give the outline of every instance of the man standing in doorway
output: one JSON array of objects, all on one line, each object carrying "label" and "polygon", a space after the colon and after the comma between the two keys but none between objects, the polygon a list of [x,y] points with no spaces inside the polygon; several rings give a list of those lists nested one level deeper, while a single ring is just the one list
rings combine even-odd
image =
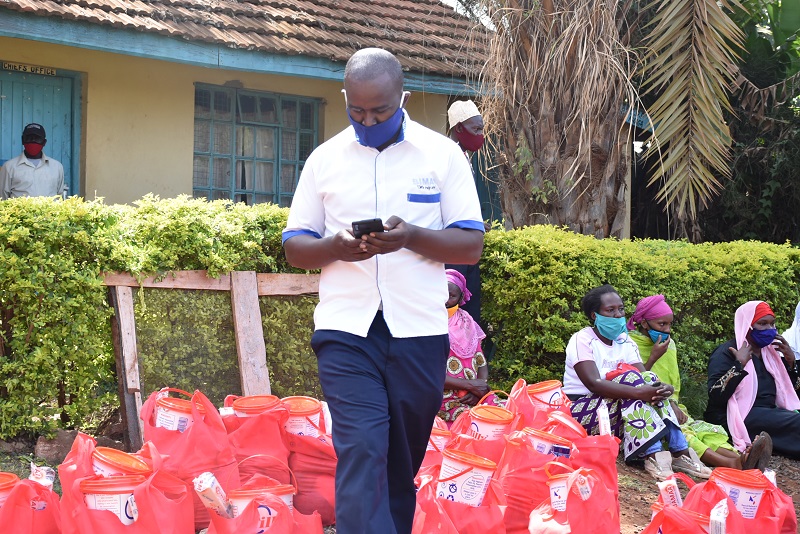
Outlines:
[{"label": "man standing in doorway", "polygon": [[[448,109],[448,121],[450,126],[449,137],[457,143],[469,162],[473,153],[481,149],[484,143],[484,137],[483,133],[484,123],[481,115],[475,103],[471,100],[453,102]],[[478,323],[485,329],[486,325],[481,321],[481,289],[480,268],[478,264],[472,265],[462,265],[448,264],[445,268],[457,270],[465,277],[468,289],[472,296],[470,300],[460,308],[465,311]]]},{"label": "man standing in doorway", "polygon": [[62,196],[66,191],[63,166],[60,162],[45,155],[43,149],[47,141],[44,127],[36,123],[30,123],[23,129],[22,138],[23,152],[18,156],[6,162],[0,169],[0,198],[5,199],[28,196]]},{"label": "man standing in doorway", "polygon": [[[433,421],[441,404],[448,351],[445,262],[474,263],[481,257],[484,227],[470,167],[455,143],[411,120],[403,108],[410,94],[403,91],[403,70],[398,60],[386,50],[372,48],[357,51],[346,64],[343,93],[351,126],[317,148],[307,160],[296,191],[282,240],[290,264],[305,269],[322,269],[312,345],[317,357],[321,385],[332,415],[334,445],[338,458],[336,477],[336,525],[338,534],[410,534],[415,508],[414,477],[422,461]],[[353,221],[382,218],[383,231],[372,231],[357,240],[350,229]]]}]

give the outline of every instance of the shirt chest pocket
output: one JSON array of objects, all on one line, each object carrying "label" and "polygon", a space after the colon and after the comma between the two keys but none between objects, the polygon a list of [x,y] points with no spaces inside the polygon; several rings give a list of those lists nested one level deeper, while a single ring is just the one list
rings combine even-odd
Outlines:
[{"label": "shirt chest pocket", "polygon": [[439,228],[441,224],[441,193],[435,182],[421,184],[416,184],[409,189],[406,195],[406,213],[404,219],[410,223],[428,228]]}]

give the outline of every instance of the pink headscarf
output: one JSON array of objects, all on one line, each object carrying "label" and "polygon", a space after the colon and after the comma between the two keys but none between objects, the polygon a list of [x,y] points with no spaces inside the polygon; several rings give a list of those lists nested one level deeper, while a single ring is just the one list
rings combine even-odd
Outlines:
[{"label": "pink headscarf", "polygon": [[[727,404],[727,420],[734,446],[742,452],[751,442],[744,421],[752,407],[754,403],[758,387],[756,373],[751,359],[744,368],[748,373],[737,387]],[[761,355],[767,371],[774,377],[776,388],[776,405],[780,408],[791,410],[800,409],[800,401],[792,385],[785,367],[782,362],[782,356],[770,345],[761,349]],[[735,313],[735,340],[737,349],[743,346],[753,321],[757,307],[762,301],[749,301],[739,307]]]},{"label": "pink headscarf", "polygon": [[470,291],[467,288],[467,283],[465,277],[459,272],[453,269],[447,269],[445,272],[448,282],[454,283],[461,290],[462,296],[459,304],[462,305],[469,301],[472,295]]},{"label": "pink headscarf", "polygon": [[[472,358],[480,348],[481,340],[485,338],[485,334],[477,323],[466,311],[459,309],[448,320],[448,329],[450,345],[450,350],[460,359]],[[471,294],[466,287],[466,280],[462,274],[452,269],[445,270],[448,281],[458,286],[462,293],[462,298],[459,304],[464,304],[471,298]]]},{"label": "pink headscarf", "polygon": [[628,322],[627,325],[628,330],[635,330],[635,323],[639,323],[643,320],[648,320],[660,317],[673,313],[669,305],[666,303],[664,295],[659,294],[646,297],[640,300],[637,305],[634,312]]}]

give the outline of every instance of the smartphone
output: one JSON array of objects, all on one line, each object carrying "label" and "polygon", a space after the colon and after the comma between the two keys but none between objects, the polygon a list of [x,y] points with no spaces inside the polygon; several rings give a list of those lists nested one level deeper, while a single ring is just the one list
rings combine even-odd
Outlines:
[{"label": "smartphone", "polygon": [[657,387],[657,388],[662,386],[662,383],[660,381],[656,381],[651,384],[652,387]]},{"label": "smartphone", "polygon": [[355,238],[360,239],[362,235],[368,234],[374,232],[384,232],[383,220],[379,218],[374,219],[369,219],[352,222],[352,230]]}]

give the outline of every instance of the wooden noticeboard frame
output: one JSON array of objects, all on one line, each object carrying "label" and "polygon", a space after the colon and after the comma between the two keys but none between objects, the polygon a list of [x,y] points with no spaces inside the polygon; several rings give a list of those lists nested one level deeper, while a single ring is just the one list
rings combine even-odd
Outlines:
[{"label": "wooden noticeboard frame", "polygon": [[258,296],[285,296],[317,294],[320,275],[298,274],[258,274],[252,271],[235,271],[217,278],[210,278],[206,271],[178,271],[159,278],[151,277],[140,281],[126,273],[107,273],[104,278],[104,283],[109,289],[109,297],[114,313],[111,323],[117,371],[122,421],[125,432],[125,447],[131,451],[140,449],[143,441],[143,427],[139,416],[142,404],[134,311],[133,288],[148,288],[223,291],[230,291],[236,344],[243,395],[270,394],[271,390],[266,358],[266,352]]}]

